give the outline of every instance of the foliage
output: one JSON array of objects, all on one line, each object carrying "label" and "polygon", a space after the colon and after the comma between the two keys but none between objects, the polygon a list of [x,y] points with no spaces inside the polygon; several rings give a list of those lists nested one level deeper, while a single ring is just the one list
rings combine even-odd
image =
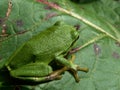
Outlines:
[{"label": "foliage", "polygon": [[76,47],[79,47],[80,50],[76,53],[75,52],[76,58],[75,63],[79,64],[82,67],[87,67],[89,68],[89,72],[87,74],[83,72],[79,72],[79,76],[81,79],[79,83],[75,82],[73,77],[67,72],[63,73],[63,78],[60,80],[50,82],[34,86],[31,86],[27,85],[21,86],[11,85],[10,77],[9,76],[6,72],[1,70],[0,73],[0,90],[4,90],[7,89],[11,90],[14,88],[20,88],[23,90],[32,90],[30,89],[39,90],[80,90],[78,89],[85,90],[119,90],[120,88],[120,52],[120,1],[118,0],[99,0],[91,2],[85,3],[77,3],[70,0],[49,0],[47,1],[52,3],[45,3],[46,0],[12,0],[12,8],[10,2],[9,4],[9,0],[0,0],[0,7],[1,5],[0,12],[0,66],[1,69],[4,65],[4,64],[9,57],[21,44],[25,42],[34,35],[35,35],[39,32],[51,26],[57,21],[63,21],[70,25],[74,26],[78,29],[80,33],[80,37],[78,41],[77,42]]}]

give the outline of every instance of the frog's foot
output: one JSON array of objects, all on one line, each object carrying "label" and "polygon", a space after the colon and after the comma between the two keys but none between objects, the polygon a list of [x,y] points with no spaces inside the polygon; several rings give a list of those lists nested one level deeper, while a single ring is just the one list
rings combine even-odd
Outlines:
[{"label": "frog's foot", "polygon": [[77,83],[78,81],[79,83],[80,78],[79,80],[78,74],[78,71],[88,72],[88,68],[82,68],[79,66],[75,64],[73,64],[74,59],[75,61],[75,57],[76,56],[72,55],[72,59],[70,60],[71,66],[68,70],[74,77]]},{"label": "frog's foot", "polygon": [[73,75],[76,81],[76,82],[80,82],[79,81],[78,71],[81,71],[88,72],[88,68],[81,68],[77,65],[72,62],[75,60],[75,56],[73,54],[72,57],[70,61],[69,60],[69,65],[68,66],[64,66],[64,67],[58,70],[54,71],[49,75],[46,77],[46,80],[49,80],[47,81],[52,80],[61,79],[62,76],[61,75],[63,72],[68,71]]}]

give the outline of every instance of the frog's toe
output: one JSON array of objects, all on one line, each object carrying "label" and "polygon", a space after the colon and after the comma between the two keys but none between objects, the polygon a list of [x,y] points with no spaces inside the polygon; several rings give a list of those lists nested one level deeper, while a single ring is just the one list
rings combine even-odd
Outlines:
[{"label": "frog's toe", "polygon": [[82,68],[79,66],[73,63],[73,62],[75,58],[75,56],[73,54],[72,57],[70,61],[71,66],[70,67],[68,71],[73,75],[77,83],[78,82],[80,81],[80,79],[78,75],[78,71],[88,72],[88,68]]},{"label": "frog's toe", "polygon": [[72,66],[68,71],[72,74],[75,79],[76,82],[79,82],[80,80],[80,79],[78,75],[78,71],[88,72],[88,68],[81,68],[77,65],[72,65]]},{"label": "frog's toe", "polygon": [[77,71],[89,72],[88,71],[90,70],[87,68],[82,68],[78,66],[77,67]]},{"label": "frog's toe", "polygon": [[72,69],[71,70],[70,68],[69,73],[71,73],[71,74],[74,78],[77,83],[78,81],[79,83],[80,79],[78,75],[78,72]]}]

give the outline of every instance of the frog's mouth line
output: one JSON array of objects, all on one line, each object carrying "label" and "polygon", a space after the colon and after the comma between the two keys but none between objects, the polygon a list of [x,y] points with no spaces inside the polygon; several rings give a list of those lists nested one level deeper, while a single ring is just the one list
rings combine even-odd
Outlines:
[{"label": "frog's mouth line", "polygon": [[72,43],[70,46],[71,48],[73,46],[75,42],[79,39],[79,35]]},{"label": "frog's mouth line", "polygon": [[[72,43],[68,49],[68,51],[66,55],[65,56],[66,59],[71,53],[72,55],[71,51],[74,49],[71,49],[71,48],[79,38],[79,35]],[[75,53],[75,52],[74,51],[74,53]]]}]

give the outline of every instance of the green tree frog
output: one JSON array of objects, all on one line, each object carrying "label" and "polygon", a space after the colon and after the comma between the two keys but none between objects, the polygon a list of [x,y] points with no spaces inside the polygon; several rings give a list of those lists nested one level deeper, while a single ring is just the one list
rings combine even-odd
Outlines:
[{"label": "green tree frog", "polygon": [[[73,63],[74,55],[71,60],[67,60],[65,57],[67,54],[72,48],[72,47],[76,41],[78,39],[79,35],[78,31],[73,27],[64,23],[65,22],[58,22],[46,30],[41,31],[40,33],[34,36],[29,40],[20,46],[12,55],[8,60],[5,65],[8,70],[9,71],[11,76],[18,79],[23,80],[31,81],[36,82],[40,82],[49,81],[53,80],[58,79],[61,77],[62,73],[66,71],[70,71],[74,77],[77,83],[79,81],[79,77],[78,76],[77,71],[83,71],[87,72],[89,70],[86,68],[81,68],[77,65]],[[50,64],[53,60],[63,66],[62,68],[54,71]]]}]

